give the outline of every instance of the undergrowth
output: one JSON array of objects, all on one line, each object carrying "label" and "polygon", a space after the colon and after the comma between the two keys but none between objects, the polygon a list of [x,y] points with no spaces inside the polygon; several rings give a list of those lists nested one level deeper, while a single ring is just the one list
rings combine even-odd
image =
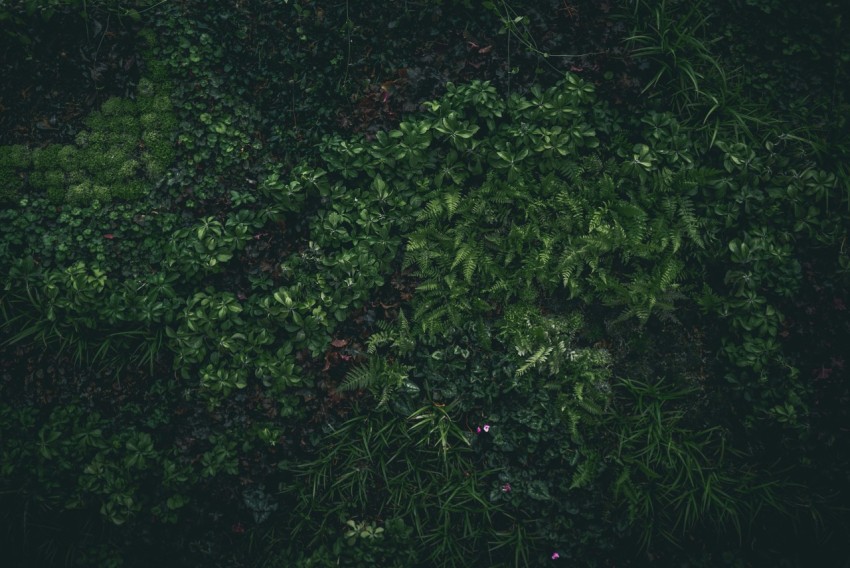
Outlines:
[{"label": "undergrowth", "polygon": [[[505,80],[446,82],[445,92],[379,128],[331,131],[332,107],[319,104],[308,127],[293,97],[316,102],[323,90],[357,98],[351,51],[329,58],[328,25],[347,42],[358,35],[359,4],[269,3],[257,0],[214,13],[192,2],[151,5],[146,69],[134,100],[112,99],[88,117],[75,145],[0,150],[2,193],[0,332],[3,350],[0,465],[5,534],[23,563],[134,566],[170,558],[186,564],[292,566],[529,566],[561,561],[580,566],[641,565],[651,558],[663,565],[755,565],[780,558],[782,548],[744,546],[776,531],[800,535],[818,561],[840,554],[840,542],[815,550],[819,518],[837,532],[847,524],[840,503],[830,502],[846,460],[846,441],[818,430],[836,410],[823,411],[823,390],[793,340],[803,294],[816,280],[808,258],[829,267],[827,280],[815,283],[837,310],[847,282],[848,177],[838,159],[847,141],[836,131],[802,130],[763,98],[746,96],[749,79],[730,70],[735,53],[717,50],[715,11],[703,3],[634,1],[617,16],[629,26],[629,57],[647,68],[638,80],[645,97],[629,106],[602,98],[595,83],[561,67],[580,55],[556,54],[536,40],[523,3],[490,2],[483,18],[525,49],[522,61],[558,59],[556,83],[517,85],[510,62]],[[103,538],[65,528],[39,548],[20,539],[51,514],[101,527]],[[315,68],[333,69],[334,89],[308,73]],[[424,14],[456,16],[443,2],[432,1]],[[423,18],[398,7],[397,20]]]}]

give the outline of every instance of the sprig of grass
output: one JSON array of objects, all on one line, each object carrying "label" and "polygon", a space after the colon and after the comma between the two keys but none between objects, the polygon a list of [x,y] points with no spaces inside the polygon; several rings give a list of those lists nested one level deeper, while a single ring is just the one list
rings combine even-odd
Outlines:
[{"label": "sprig of grass", "polygon": [[494,549],[510,547],[512,542],[519,547],[515,552],[517,558],[527,558],[523,535],[511,535],[506,543],[503,534],[494,532],[493,517],[501,508],[487,499],[482,478],[495,472],[479,470],[471,460],[468,435],[453,421],[452,408],[429,405],[418,409],[407,418],[399,418],[392,414],[375,412],[345,422],[331,432],[322,445],[324,451],[313,461],[302,464],[293,470],[307,489],[298,499],[293,537],[308,539],[313,547],[321,528],[332,518],[401,518],[413,529],[424,556],[435,565],[464,565],[465,561],[489,546]]},{"label": "sprig of grass", "polygon": [[625,378],[620,384],[633,400],[634,409],[622,418],[618,434],[619,444],[616,459],[622,469],[614,485],[614,494],[626,504],[632,521],[643,526],[642,545],[648,548],[655,536],[659,535],[678,547],[683,535],[704,522],[720,530],[728,526],[741,538],[746,529],[763,510],[784,513],[788,512],[780,497],[780,490],[785,487],[769,473],[746,465],[743,455],[727,447],[725,436],[719,427],[693,429],[682,424],[687,411],[676,407],[693,393],[692,389],[675,389],[661,380],[649,382]]}]

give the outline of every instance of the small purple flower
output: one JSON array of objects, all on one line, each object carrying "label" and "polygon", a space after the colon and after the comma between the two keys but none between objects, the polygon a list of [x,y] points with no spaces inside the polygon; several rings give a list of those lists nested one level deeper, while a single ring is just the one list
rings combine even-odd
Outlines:
[{"label": "small purple flower", "polygon": [[511,492],[512,488],[510,484],[511,483],[506,483],[501,487],[501,491],[504,493],[508,493]]},{"label": "small purple flower", "polygon": [[553,560],[556,560],[560,558],[560,556],[558,552],[554,552],[551,556],[552,561]]},{"label": "small purple flower", "polygon": [[482,430],[480,426],[478,427],[477,427],[476,431],[479,435],[482,431]]},{"label": "small purple flower", "polygon": [[490,425],[489,424],[485,424],[483,427],[483,431],[486,433],[487,431],[488,433],[490,429]]}]

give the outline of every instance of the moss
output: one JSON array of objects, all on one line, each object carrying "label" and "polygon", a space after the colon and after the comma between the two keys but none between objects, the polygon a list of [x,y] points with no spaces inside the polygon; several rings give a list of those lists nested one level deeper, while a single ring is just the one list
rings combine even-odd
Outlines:
[{"label": "moss", "polygon": [[24,146],[18,145],[0,147],[0,202],[8,202],[16,199],[24,185],[24,174],[31,164],[31,152]]},{"label": "moss", "polygon": [[129,114],[132,114],[136,111],[135,106],[131,100],[117,97],[112,97],[103,103],[100,110],[103,115],[109,117],[116,117]]},{"label": "moss", "polygon": [[66,184],[66,178],[64,172],[60,170],[49,170],[45,172],[45,178],[48,190],[48,192],[51,188],[60,187],[64,187]]},{"label": "moss", "polygon": [[166,95],[160,95],[153,98],[152,105],[152,109],[154,112],[165,113],[170,113],[173,108],[170,98]]},{"label": "moss", "polygon": [[30,173],[28,180],[31,186],[37,189],[45,189],[47,185],[44,180],[44,173],[40,171],[34,171]]},{"label": "moss", "polygon": [[106,124],[106,131],[112,134],[128,135],[138,139],[141,133],[141,129],[138,117],[130,115],[115,116]]},{"label": "moss", "polygon": [[79,148],[84,148],[88,147],[91,143],[91,133],[88,131],[82,131],[77,134],[75,138],[75,142]]},{"label": "moss", "polygon": [[170,113],[165,114],[154,112],[146,112],[139,117],[139,122],[145,131],[155,130],[164,134],[170,137],[172,132],[177,128],[177,117]]},{"label": "moss", "polygon": [[137,32],[137,38],[143,42],[149,48],[153,48],[156,44],[156,35],[153,29],[149,28],[143,28]]},{"label": "moss", "polygon": [[92,111],[84,120],[84,124],[89,128],[96,132],[104,130],[107,124],[107,120],[105,116],[99,111]]},{"label": "moss", "polygon": [[22,145],[12,145],[8,146],[0,146],[0,168],[15,169],[25,169],[29,167],[31,163],[31,153],[28,148]]},{"label": "moss", "polygon": [[111,193],[108,186],[87,181],[70,187],[65,197],[66,202],[76,205],[82,205],[89,204],[95,200],[102,202],[110,201]]},{"label": "moss", "polygon": [[64,188],[66,185],[66,178],[63,171],[56,169],[50,169],[48,170],[38,170],[34,171],[30,174],[29,181],[32,186],[38,190],[49,192],[54,189],[59,188]]},{"label": "moss", "polygon": [[46,194],[48,198],[51,202],[58,203],[62,201],[68,184],[64,173],[60,170],[52,169],[53,170],[33,171],[29,177],[29,182],[32,187]]},{"label": "moss", "polygon": [[58,168],[60,162],[59,155],[62,145],[51,145],[44,148],[37,149],[33,152],[32,157],[33,165],[36,170],[45,170]]},{"label": "moss", "polygon": [[159,114],[152,112],[148,112],[140,115],[140,123],[142,127],[145,131],[152,130],[159,130],[158,125],[161,118]]},{"label": "moss", "polygon": [[118,148],[112,149],[102,154],[104,164],[116,170],[116,173],[128,158],[127,153],[123,152]]},{"label": "moss", "polygon": [[[107,100],[84,120],[87,129],[77,134],[74,144],[49,146],[31,151],[23,146],[0,147],[0,199],[15,198],[27,180],[34,189],[46,193],[52,203],[88,204],[94,199],[106,202],[112,197],[135,199],[147,194],[150,188],[148,180],[160,180],[176,154],[170,138],[178,123],[168,93],[172,89],[167,79],[167,66],[151,58],[147,61],[146,75],[138,83],[136,100],[114,97]],[[149,29],[139,35],[152,46],[156,36]]]},{"label": "moss", "polygon": [[0,168],[0,202],[12,201],[18,196],[19,192],[23,185],[23,181],[19,174],[13,170],[6,168]]},{"label": "moss", "polygon": [[158,181],[166,173],[167,164],[155,159],[149,152],[142,153],[142,161],[144,165],[146,177],[152,181]]},{"label": "moss", "polygon": [[120,167],[124,160],[117,159],[113,156],[108,156],[104,155],[101,160],[102,166],[96,170],[90,171],[91,178],[95,183],[107,185],[112,185],[125,179],[120,174]]},{"label": "moss", "polygon": [[139,147],[141,134],[135,134],[117,132],[108,135],[102,147],[103,151],[123,154],[127,156],[134,154]]},{"label": "moss", "polygon": [[[146,61],[146,74],[155,85],[165,87],[168,83],[168,67],[162,62],[151,59]],[[166,90],[161,88],[158,90]]]},{"label": "moss", "polygon": [[145,182],[137,179],[135,180],[131,180],[118,185],[114,186],[113,191],[113,196],[116,198],[130,200],[135,200],[147,195],[151,187]]},{"label": "moss", "polygon": [[78,204],[88,202],[93,196],[91,181],[86,181],[69,187],[67,193],[64,197],[69,203]]},{"label": "moss", "polygon": [[137,176],[140,168],[139,162],[133,159],[129,159],[124,162],[121,166],[119,170],[119,176],[122,178],[132,178]]},{"label": "moss", "polygon": [[54,204],[62,204],[65,200],[67,191],[66,186],[62,185],[63,186],[56,186],[47,188],[47,197],[50,202]]},{"label": "moss", "polygon": [[15,192],[23,182],[20,175],[13,170],[0,167],[0,188],[15,188]]},{"label": "moss", "polygon": [[156,130],[162,132],[166,137],[170,138],[171,134],[177,129],[177,120],[176,116],[172,113],[168,113],[166,114],[161,114],[159,122],[157,123]]},{"label": "moss", "polygon": [[87,148],[81,149],[78,154],[79,158],[78,163],[79,170],[85,172],[86,176],[90,177],[92,173],[97,171],[103,167],[103,159],[102,161],[103,152],[102,148],[95,146],[90,146]]},{"label": "moss", "polygon": [[67,172],[77,168],[79,157],[77,148],[72,145],[62,145],[57,153],[58,163],[59,167]]},{"label": "moss", "polygon": [[128,134],[118,133],[111,134],[97,133],[90,138],[93,142],[88,147],[79,149],[77,164],[86,170],[93,171],[126,160],[134,155],[139,145],[139,137]]},{"label": "moss", "polygon": [[104,202],[110,200],[111,197],[109,188],[104,185],[93,184],[91,192],[92,192],[91,199],[95,199]]},{"label": "moss", "polygon": [[170,163],[174,157],[174,148],[169,138],[157,131],[146,131],[143,136],[143,142],[148,153],[152,156],[153,160],[166,164]]},{"label": "moss", "polygon": [[133,158],[131,153],[124,151],[119,147],[101,151],[87,151],[84,166],[89,178],[97,183],[111,185],[127,178],[138,176],[140,167],[139,162]]},{"label": "moss", "polygon": [[138,99],[148,98],[152,98],[157,94],[155,84],[148,77],[142,77],[137,86],[137,95]]},{"label": "moss", "polygon": [[89,176],[87,172],[79,168],[79,164],[77,164],[78,168],[67,172],[66,177],[68,184],[77,184],[82,182],[89,178]]}]

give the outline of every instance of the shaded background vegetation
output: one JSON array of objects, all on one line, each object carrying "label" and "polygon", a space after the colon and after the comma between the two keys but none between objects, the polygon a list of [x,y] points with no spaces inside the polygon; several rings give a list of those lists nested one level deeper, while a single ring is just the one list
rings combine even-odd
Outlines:
[{"label": "shaded background vegetation", "polygon": [[[306,566],[521,565],[550,562],[553,553],[576,565],[805,566],[846,564],[848,460],[847,297],[848,13],[838,1],[806,6],[780,1],[676,2],[240,2],[219,10],[187,0],[179,2],[13,2],[1,8],[0,167],[3,354],[0,359],[3,540],[14,565],[126,565]],[[564,102],[596,130],[544,168],[588,195],[573,211],[606,207],[625,196],[653,215],[662,210],[663,166],[676,173],[689,158],[709,169],[699,181],[677,177],[675,188],[696,187],[693,231],[715,244],[703,251],[673,219],[664,227],[689,253],[670,283],[662,276],[639,302],[595,276],[597,259],[627,287],[656,265],[676,253],[651,241],[604,241],[587,255],[585,278],[570,295],[530,261],[559,210],[542,207],[557,191],[507,164],[514,148],[494,145],[501,135],[520,140],[523,121],[549,126],[547,114],[495,113],[501,97],[539,98],[569,72],[591,86],[595,97]],[[468,265],[457,242],[484,242],[521,202],[529,232],[493,246],[496,260],[514,271]],[[380,134],[417,121],[438,98],[432,147],[406,132],[389,141]],[[480,140],[485,164],[439,175],[466,138]],[[113,162],[83,166],[58,148],[122,149]],[[716,468],[721,506],[700,505],[707,478]],[[279,329],[262,323],[273,306],[300,314]],[[433,249],[430,257],[406,255],[416,227]],[[364,158],[371,152],[390,160],[401,141],[414,149],[388,167]],[[466,199],[475,190],[504,207],[487,212]],[[433,313],[442,303],[468,318],[464,323]],[[438,279],[453,274],[464,292],[447,293]],[[606,175],[623,181],[610,195],[598,180]],[[439,187],[459,187],[457,203],[440,195]],[[377,200],[383,175],[395,195]],[[501,277],[508,292],[480,292]],[[612,227],[638,228],[624,213]],[[500,257],[517,245],[522,263]],[[514,185],[487,180],[488,168]],[[670,447],[683,448],[681,463],[669,457]],[[740,538],[730,517],[744,520]],[[465,294],[488,306],[463,304]],[[445,122],[449,108],[462,122]]]}]

